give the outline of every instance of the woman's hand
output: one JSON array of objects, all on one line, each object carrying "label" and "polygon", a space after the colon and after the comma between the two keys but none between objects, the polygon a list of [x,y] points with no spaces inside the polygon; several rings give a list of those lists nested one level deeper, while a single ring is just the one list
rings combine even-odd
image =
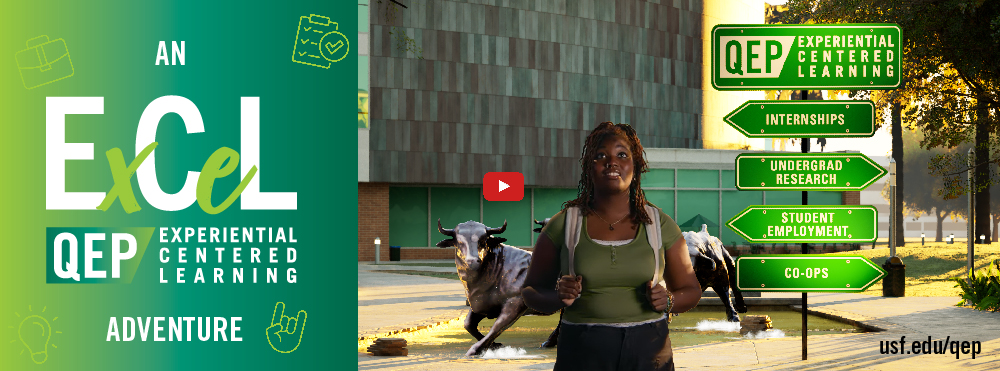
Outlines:
[{"label": "woman's hand", "polygon": [[561,277],[558,283],[558,287],[559,297],[565,306],[571,306],[580,295],[582,291],[582,276],[574,276],[566,275]]},{"label": "woman's hand", "polygon": [[662,312],[667,309],[671,302],[671,295],[666,288],[659,284],[655,284],[650,280],[647,284],[647,297],[654,308],[658,312]]}]

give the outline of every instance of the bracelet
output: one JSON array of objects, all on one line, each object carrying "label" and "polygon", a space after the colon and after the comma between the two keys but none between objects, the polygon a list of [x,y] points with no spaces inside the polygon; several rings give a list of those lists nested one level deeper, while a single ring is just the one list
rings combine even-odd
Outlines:
[{"label": "bracelet", "polygon": [[673,315],[671,312],[673,305],[674,300],[674,296],[672,293],[668,292],[668,304],[664,311],[664,314],[667,318],[667,322],[668,324],[672,322],[672,319]]}]

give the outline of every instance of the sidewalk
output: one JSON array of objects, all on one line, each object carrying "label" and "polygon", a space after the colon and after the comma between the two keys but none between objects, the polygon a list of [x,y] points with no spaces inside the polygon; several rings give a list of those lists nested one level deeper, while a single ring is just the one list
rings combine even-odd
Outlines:
[{"label": "sidewalk", "polygon": [[[945,297],[919,297],[885,298],[859,294],[809,293],[809,310],[833,315],[883,329],[886,331],[855,334],[814,336],[808,338],[808,361],[801,360],[801,338],[786,338],[709,344],[675,349],[675,362],[681,369],[714,368],[740,370],[882,370],[967,369],[986,370],[1000,368],[1000,313],[988,313],[953,306],[959,298]],[[925,355],[903,354],[880,354],[880,341],[900,341],[902,336],[906,336],[905,350],[915,341],[946,339],[962,341],[982,341],[982,351],[974,361],[969,354],[963,354],[956,360],[954,354],[933,354]]]},{"label": "sidewalk", "polygon": [[[674,349],[676,368],[681,369],[769,370],[849,370],[1000,369],[1000,313],[988,313],[953,306],[959,299],[954,297],[919,297],[887,298],[856,294],[828,293],[809,293],[808,310],[859,322],[866,327],[876,327],[886,331],[856,334],[809,336],[808,341],[808,361],[801,361],[801,337],[715,343]],[[397,269],[439,271],[454,271],[453,267],[434,267],[374,265],[359,263],[359,339],[417,326],[425,326],[448,320],[462,320],[466,311],[464,289],[460,281],[447,279],[372,271]],[[359,370],[552,370],[554,359],[526,360],[492,360],[436,357],[431,355],[403,357],[376,357],[359,352]],[[982,341],[982,351],[974,361],[969,354],[961,354],[957,361],[954,354],[904,355],[880,354],[880,341],[897,341],[905,336],[907,350],[913,342],[925,341],[929,335],[934,340]],[[763,293],[763,299],[800,297],[798,293]]]},{"label": "sidewalk", "polygon": [[358,263],[358,334],[359,342],[368,339],[383,337],[401,330],[419,328],[455,319],[467,312],[465,293],[462,283],[457,280],[380,272],[395,269],[441,271],[449,271],[454,272],[456,268],[380,265]]}]

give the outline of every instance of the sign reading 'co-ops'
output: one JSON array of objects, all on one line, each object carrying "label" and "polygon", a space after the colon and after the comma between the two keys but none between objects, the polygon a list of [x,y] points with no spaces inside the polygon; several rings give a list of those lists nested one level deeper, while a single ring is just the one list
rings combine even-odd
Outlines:
[{"label": "sign reading 'co-ops'", "polygon": [[712,29],[712,84],[718,90],[803,89],[863,89],[868,90],[895,89],[900,85],[901,47],[901,30],[897,24],[826,24],[822,25],[718,25]]}]

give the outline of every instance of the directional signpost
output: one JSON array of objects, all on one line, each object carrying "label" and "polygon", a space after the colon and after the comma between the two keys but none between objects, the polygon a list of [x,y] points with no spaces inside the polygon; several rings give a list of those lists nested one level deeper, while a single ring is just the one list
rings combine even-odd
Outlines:
[{"label": "directional signpost", "polygon": [[712,31],[712,84],[718,90],[783,89],[895,89],[900,85],[902,50],[901,28],[894,24],[737,25],[716,25]]},{"label": "directional signpost", "polygon": [[837,100],[817,101],[782,101],[750,100],[724,117],[725,121],[748,137],[774,138],[779,137],[825,137],[829,138],[872,137],[875,132],[874,104],[870,101]]},{"label": "directional signpost", "polygon": [[[715,90],[753,90],[790,89],[801,90],[802,101],[748,101],[727,115],[724,120],[749,138],[802,138],[802,154],[741,154],[736,161],[738,190],[802,190],[802,206],[750,206],[728,221],[727,226],[750,242],[802,243],[802,254],[808,253],[808,243],[841,242],[874,242],[877,238],[878,216],[875,207],[854,205],[810,206],[808,200],[808,190],[861,191],[887,172],[862,154],[809,154],[809,138],[872,137],[875,132],[875,110],[871,101],[807,101],[807,90],[885,90],[898,88],[901,82],[902,32],[897,24],[838,24],[782,25],[736,24],[713,26],[711,38],[711,80]],[[807,360],[807,291],[862,291],[879,280],[886,273],[863,257],[828,257],[756,255],[740,257],[737,263],[738,287],[743,290],[762,291],[802,291],[802,359]]]},{"label": "directional signpost", "polygon": [[742,291],[783,291],[806,292],[862,292],[882,278],[887,273],[864,256],[834,256],[784,255],[754,255],[741,257],[736,260],[737,286]]},{"label": "directional signpost", "polygon": [[741,154],[736,157],[736,188],[740,190],[791,190],[860,191],[887,174],[886,170],[863,154],[857,153],[835,153],[817,154]]},{"label": "directional signpost", "polygon": [[872,242],[877,239],[877,210],[871,205],[830,205],[826,206],[800,205],[756,205],[748,207],[727,222],[727,226],[750,242],[793,243],[812,243],[845,242],[849,243]]}]

